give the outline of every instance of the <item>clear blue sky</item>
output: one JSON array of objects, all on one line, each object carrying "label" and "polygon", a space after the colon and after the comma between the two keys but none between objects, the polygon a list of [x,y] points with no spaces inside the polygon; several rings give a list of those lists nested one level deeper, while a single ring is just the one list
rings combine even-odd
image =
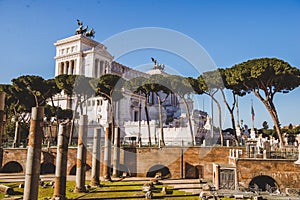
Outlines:
[{"label": "clear blue sky", "polygon": [[[190,37],[200,44],[208,53],[218,67],[229,67],[233,65],[252,58],[265,57],[275,57],[285,60],[293,66],[300,67],[300,1],[294,0],[279,1],[273,0],[232,1],[228,0],[224,1],[184,1],[170,0],[160,1],[116,0],[62,1],[42,1],[0,0],[0,17],[1,21],[0,36],[0,65],[1,69],[0,78],[0,83],[9,83],[11,79],[26,74],[37,74],[49,79],[54,76],[54,64],[55,48],[53,44],[57,40],[73,35],[77,25],[76,19],[81,19],[84,23],[95,29],[96,33],[95,40],[101,42],[118,33],[135,28],[150,27],[158,27],[171,29],[182,33]],[[278,94],[275,98],[275,103],[278,109],[281,124],[300,124],[298,99],[300,98],[300,88],[286,95]],[[132,53],[122,57],[118,61],[130,67],[136,66],[150,62],[149,56],[157,57],[159,61],[175,68],[185,65],[185,61],[176,59],[171,55],[158,51]],[[264,120],[268,121],[271,127],[273,125],[272,121],[262,105],[252,94],[240,99],[240,118],[244,120],[246,124],[251,125],[250,102],[253,97],[256,116],[255,126],[260,127]],[[194,71],[186,70],[183,74],[187,76],[199,76]],[[208,98],[204,102],[205,107],[209,106]],[[228,120],[225,120],[224,125],[229,126]]]}]

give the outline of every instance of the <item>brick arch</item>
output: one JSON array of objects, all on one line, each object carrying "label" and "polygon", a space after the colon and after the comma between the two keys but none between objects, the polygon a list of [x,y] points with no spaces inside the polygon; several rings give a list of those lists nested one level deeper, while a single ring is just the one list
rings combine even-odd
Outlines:
[{"label": "brick arch", "polygon": [[68,173],[70,175],[76,175],[76,165],[77,164],[73,165],[70,169]]},{"label": "brick arch", "polygon": [[[76,168],[77,170],[76,164],[72,166],[68,172],[68,175],[76,175]],[[92,167],[88,164],[86,164],[86,172],[90,170],[91,168]]]},{"label": "brick arch", "polygon": [[268,191],[272,188],[268,188],[267,185],[268,185],[273,188],[271,192],[273,192],[279,188],[279,186],[275,179],[270,176],[263,175],[259,175],[251,179],[250,184],[249,182],[249,187],[253,187],[255,186],[262,190],[263,191]]},{"label": "brick arch", "polygon": [[91,166],[88,164],[86,164],[86,171],[87,171],[91,170]]},{"label": "brick arch", "polygon": [[47,162],[43,163],[42,162],[40,169],[40,173],[41,175],[46,174],[55,174],[55,171],[56,167],[53,163]]},{"label": "brick arch", "polygon": [[123,164],[119,164],[119,170],[122,175],[125,171],[127,175],[130,176],[132,175],[130,170],[127,166]]},{"label": "brick arch", "polygon": [[172,175],[169,168],[167,166],[159,164],[155,165],[154,165],[148,169],[146,176],[147,177],[155,177],[156,173],[161,173],[162,178],[163,177],[168,177],[169,179]]},{"label": "brick arch", "polygon": [[41,162],[44,163],[56,163],[54,162],[55,160],[55,155],[53,153],[45,151],[42,150],[41,155]]},{"label": "brick arch", "polygon": [[269,177],[275,181],[276,187],[279,189],[283,189],[279,186],[282,186],[282,184],[281,180],[276,177],[275,177],[270,173],[261,173],[257,174],[253,174],[252,176],[247,183],[247,186],[250,186],[251,182],[254,179],[261,176],[262,177]]},{"label": "brick arch", "polygon": [[3,173],[17,173],[24,172],[24,168],[19,162],[15,161],[10,161],[6,163],[5,163],[2,168],[1,171]]}]

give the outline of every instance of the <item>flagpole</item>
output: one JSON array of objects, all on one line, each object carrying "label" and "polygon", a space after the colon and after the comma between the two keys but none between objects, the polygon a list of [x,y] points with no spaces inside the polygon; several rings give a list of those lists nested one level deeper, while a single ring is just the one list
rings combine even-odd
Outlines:
[{"label": "flagpole", "polygon": [[254,131],[254,114],[255,116],[254,112],[253,103],[253,99],[251,99],[251,107],[252,121],[252,128]]}]

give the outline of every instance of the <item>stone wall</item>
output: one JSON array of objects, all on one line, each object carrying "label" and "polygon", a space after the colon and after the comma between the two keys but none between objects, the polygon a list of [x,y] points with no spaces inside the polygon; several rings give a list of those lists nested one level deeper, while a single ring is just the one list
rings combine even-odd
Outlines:
[{"label": "stone wall", "polygon": [[272,159],[245,159],[237,159],[236,162],[237,171],[238,175],[239,185],[243,187],[248,187],[251,180],[255,177],[263,175],[265,176],[269,176],[274,179],[282,192],[285,192],[285,188],[300,188],[300,165],[294,164],[294,160],[280,159],[276,160]]},{"label": "stone wall", "polygon": [[[192,178],[197,178],[212,179],[213,171],[212,163],[228,164],[229,158],[229,148],[225,147],[192,147],[188,148],[174,147],[169,147],[165,148],[124,148],[121,152],[121,164],[125,165],[129,170],[138,176],[146,176],[150,168],[156,165],[162,165],[168,167],[170,171],[172,178],[183,178],[187,177]],[[196,176],[198,173],[198,177],[194,177],[192,175]],[[194,172],[193,169],[197,171],[198,172]],[[244,152],[244,148],[239,148],[242,149]]]},{"label": "stone wall", "polygon": [[[15,162],[19,163],[22,167],[24,173],[26,170],[27,148],[16,148],[14,149],[4,149],[3,158],[3,162],[2,166],[10,162]],[[56,148],[50,148],[49,150],[47,149],[42,149],[41,162],[41,164],[50,163],[54,165],[55,167],[56,163]],[[68,149],[68,157],[67,170],[67,174],[69,174],[71,170],[75,165],[76,167],[77,148],[76,147],[72,147]],[[91,164],[92,156],[90,151],[88,151],[87,154],[87,163],[91,168]]]},{"label": "stone wall", "polygon": [[[252,179],[261,175],[268,176],[274,179],[283,192],[288,188],[300,188],[300,165],[295,164],[294,160],[280,159],[270,159],[244,158],[245,148],[211,147],[193,147],[187,148],[177,147],[155,148],[146,148],[124,147],[120,149],[120,163],[123,170],[127,170],[131,176],[145,177],[150,168],[157,165],[164,166],[169,169],[172,178],[202,178],[212,180],[213,174],[213,163],[228,166],[230,161],[232,167],[236,166],[238,176],[239,186],[247,188]],[[27,153],[27,148],[19,148],[17,149],[4,149],[3,154],[3,166],[10,162],[16,162],[20,164],[25,172]],[[52,148],[48,149],[43,149],[41,163],[51,163],[56,166],[56,148]],[[73,147],[68,149],[68,157],[67,172],[69,175],[71,171],[76,165],[77,147]],[[230,149],[238,149],[242,151],[242,154],[240,158],[230,157]],[[90,168],[92,166],[91,162],[92,158],[91,151],[88,149],[87,156],[87,164]],[[103,147],[101,153],[101,162],[103,159]],[[101,163],[101,173],[102,171],[102,161]]]},{"label": "stone wall", "polygon": [[[178,147],[156,148],[141,148],[127,147],[120,149],[120,164],[130,172],[132,176],[146,176],[150,168],[156,165],[162,165],[169,168],[172,178],[177,178],[192,177],[198,175],[206,179],[211,179],[212,175],[212,163],[227,164],[229,159],[229,148],[225,147],[196,147],[184,148]],[[16,161],[22,166],[24,173],[25,171],[27,154],[27,148],[18,149],[4,149],[3,160],[3,167],[7,162]],[[56,148],[51,148],[49,149],[43,149],[41,160],[41,163],[51,163],[56,166]],[[68,151],[67,173],[69,174],[76,164],[77,148],[72,146]],[[90,150],[87,151],[87,165],[91,166],[92,155]],[[101,160],[103,160],[103,147],[101,153]],[[193,168],[195,171],[197,167],[198,173],[194,172]],[[102,168],[102,161],[101,163],[101,170]]]},{"label": "stone wall", "polygon": [[14,149],[3,149],[3,158],[2,167],[9,162],[12,161],[18,162],[22,167],[23,168],[23,172],[25,172],[26,163],[27,155],[27,149],[25,148],[16,148]]}]

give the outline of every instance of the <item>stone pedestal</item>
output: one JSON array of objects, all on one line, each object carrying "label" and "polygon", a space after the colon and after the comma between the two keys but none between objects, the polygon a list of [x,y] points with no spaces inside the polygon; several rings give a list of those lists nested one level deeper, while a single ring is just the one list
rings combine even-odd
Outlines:
[{"label": "stone pedestal", "polygon": [[239,125],[237,125],[236,128],[236,133],[237,137],[240,137],[241,135],[241,129]]},{"label": "stone pedestal", "polygon": [[213,163],[213,182],[216,189],[217,190],[219,190],[220,184],[220,165]]},{"label": "stone pedestal", "polygon": [[298,160],[293,163],[300,165],[300,144],[298,147]]},{"label": "stone pedestal", "polygon": [[255,139],[256,137],[254,128],[251,128],[250,135],[251,139]]},{"label": "stone pedestal", "polygon": [[267,159],[267,151],[265,150],[263,150],[263,159]]}]

